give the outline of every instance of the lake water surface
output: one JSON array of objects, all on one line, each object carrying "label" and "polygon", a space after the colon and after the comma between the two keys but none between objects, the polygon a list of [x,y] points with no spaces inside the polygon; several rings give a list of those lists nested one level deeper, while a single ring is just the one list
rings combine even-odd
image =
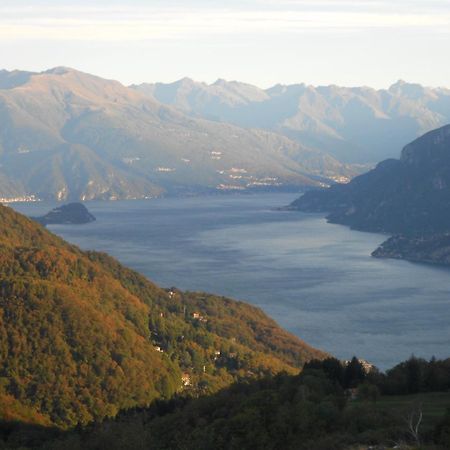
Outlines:
[{"label": "lake water surface", "polygon": [[[182,199],[165,199],[145,201],[87,202],[87,207],[98,218],[95,223],[79,226],[50,226],[50,230],[85,249],[105,251],[165,287],[176,286],[182,289],[208,291],[247,301],[260,307],[282,326],[314,346],[321,348],[340,358],[350,358],[353,354],[366,359],[385,369],[413,354],[426,357],[450,357],[450,270],[401,261],[373,259],[369,254],[387,237],[380,235],[354,231],[343,226],[327,224],[322,215],[274,210],[296,199],[294,194],[263,194],[248,196],[225,196]],[[29,215],[46,213],[54,204],[13,204],[14,209]]]}]

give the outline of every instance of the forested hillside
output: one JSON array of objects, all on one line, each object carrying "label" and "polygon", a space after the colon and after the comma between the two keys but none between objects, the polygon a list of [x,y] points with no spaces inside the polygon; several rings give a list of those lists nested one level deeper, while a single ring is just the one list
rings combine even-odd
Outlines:
[{"label": "forested hillside", "polygon": [[206,294],[186,293],[175,290],[166,291],[104,254],[86,253],[56,237],[41,226],[6,207],[0,206],[0,418],[33,424],[54,425],[62,428],[114,416],[121,410],[151,404],[156,398],[169,398],[176,393],[195,395],[211,393],[240,379],[264,376],[282,371],[296,373],[304,362],[314,357],[323,357],[324,353],[313,349],[280,328],[259,310],[246,304]]}]

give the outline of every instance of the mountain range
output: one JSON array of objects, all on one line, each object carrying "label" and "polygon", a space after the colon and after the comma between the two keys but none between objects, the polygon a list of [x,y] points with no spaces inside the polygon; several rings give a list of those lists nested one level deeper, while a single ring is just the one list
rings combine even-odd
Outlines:
[{"label": "mountain range", "polygon": [[423,135],[403,148],[400,159],[390,159],[379,163],[375,169],[355,178],[347,185],[336,185],[324,190],[308,192],[291,204],[290,208],[304,211],[327,212],[329,222],[344,224],[359,230],[388,233],[395,235],[374,252],[374,256],[402,258],[419,261],[449,264],[450,254],[450,124]]},{"label": "mountain range", "polygon": [[187,78],[169,84],[158,83],[135,85],[134,89],[146,94],[151,98],[172,106],[189,115],[250,128],[260,128],[280,133],[309,147],[328,153],[340,161],[347,163],[376,163],[386,158],[396,157],[401,146],[426,132],[450,122],[450,90],[443,88],[430,88],[415,84],[399,81],[388,88],[378,90],[368,87],[315,86],[303,84],[277,85],[265,90],[252,85],[233,81],[218,80],[212,84],[201,83]]},{"label": "mountain range", "polygon": [[31,198],[66,200],[149,198],[164,195],[264,189],[302,188],[330,183],[330,178],[351,177],[356,173],[353,169],[324,153],[307,147],[278,133],[261,129],[250,129],[230,124],[193,117],[173,107],[164,104],[137,89],[68,68],[60,67],[40,73],[0,71],[0,199]]},{"label": "mountain range", "polygon": [[265,90],[245,83],[221,80],[211,84],[196,82],[187,78],[168,84],[159,83],[128,86],[69,68],[58,67],[39,73],[16,71],[0,71],[0,197],[1,201],[40,199],[74,200],[150,198],[159,196],[261,190],[306,189],[348,181],[381,159],[395,156],[400,145],[450,121],[450,90],[398,82],[385,91],[364,87],[349,88],[336,86],[277,85]]}]

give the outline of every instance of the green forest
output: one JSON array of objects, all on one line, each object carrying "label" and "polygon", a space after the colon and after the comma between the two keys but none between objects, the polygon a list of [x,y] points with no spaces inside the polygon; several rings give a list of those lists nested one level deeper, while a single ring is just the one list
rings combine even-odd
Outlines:
[{"label": "green forest", "polygon": [[177,395],[169,400],[158,400],[149,407],[129,410],[120,414],[114,419],[66,431],[14,423],[2,423],[4,449],[42,449],[55,450],[63,448],[68,450],[89,449],[181,450],[238,449],[277,449],[323,450],[382,448],[425,449],[450,449],[450,360],[425,360],[412,357],[384,373],[374,369],[367,372],[356,357],[346,364],[333,358],[308,362],[300,374],[290,375],[285,372],[257,379],[240,381],[212,395],[195,396]]}]

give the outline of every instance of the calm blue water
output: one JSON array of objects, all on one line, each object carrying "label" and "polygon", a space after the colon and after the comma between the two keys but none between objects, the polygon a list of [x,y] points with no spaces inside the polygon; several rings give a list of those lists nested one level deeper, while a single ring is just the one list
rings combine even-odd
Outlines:
[{"label": "calm blue water", "polygon": [[[292,194],[263,194],[265,195],[113,202],[88,202],[87,206],[97,218],[96,223],[80,226],[51,226],[51,230],[83,248],[106,251],[163,286],[176,286],[183,289],[208,291],[247,301],[260,307],[281,325],[311,344],[343,359],[356,354],[385,369],[412,355],[450,357],[450,270],[394,260],[378,260],[370,257],[370,253],[384,240],[385,236],[353,231],[343,226],[327,224],[322,216],[275,210],[273,208],[290,203],[296,196]],[[47,212],[54,204],[16,204],[13,208],[30,215]]]}]

